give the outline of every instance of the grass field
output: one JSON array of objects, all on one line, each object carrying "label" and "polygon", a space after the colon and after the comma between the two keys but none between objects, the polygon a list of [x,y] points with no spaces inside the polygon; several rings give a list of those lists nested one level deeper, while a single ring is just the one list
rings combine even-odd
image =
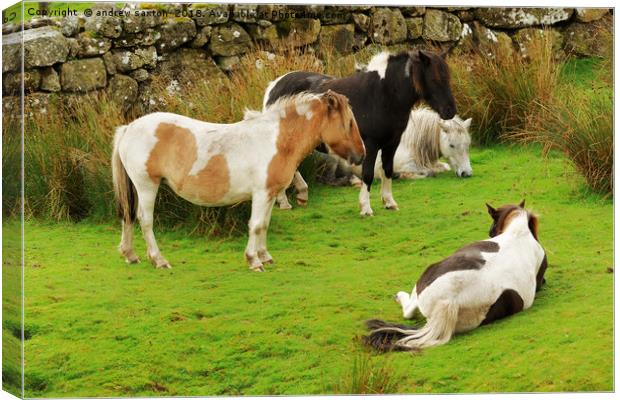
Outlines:
[{"label": "grass field", "polygon": [[[184,231],[156,231],[163,253],[173,265],[173,270],[157,270],[145,263],[128,267],[116,252],[120,232],[117,224],[27,222],[26,231],[25,304],[26,397],[59,397],[68,396],[243,395],[387,392],[609,391],[613,389],[613,280],[612,201],[589,193],[582,181],[562,156],[553,153],[544,160],[538,147],[504,146],[472,150],[473,178],[459,180],[450,173],[420,181],[397,181],[393,190],[402,210],[395,212],[380,209],[376,185],[373,189],[374,218],[361,219],[357,211],[357,189],[311,186],[309,207],[287,211],[274,210],[269,236],[270,251],[277,262],[264,274],[250,273],[242,258],[247,236],[204,238]],[[363,320],[375,317],[401,322],[400,311],[391,296],[399,290],[408,291],[426,266],[466,243],[485,238],[490,224],[484,202],[496,205],[522,200],[540,216],[540,237],[549,257],[547,284],[530,310],[454,339],[450,343],[415,355],[407,353],[376,355],[364,349],[356,338],[363,333]],[[5,338],[12,334],[7,329],[17,321],[4,321]],[[144,254],[144,244],[138,234],[137,253]]]}]

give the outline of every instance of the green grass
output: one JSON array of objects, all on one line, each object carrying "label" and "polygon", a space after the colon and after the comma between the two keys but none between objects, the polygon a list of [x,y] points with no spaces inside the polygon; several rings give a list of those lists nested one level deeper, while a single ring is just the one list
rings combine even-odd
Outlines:
[{"label": "green grass", "polygon": [[[606,270],[613,265],[612,202],[589,193],[565,159],[553,153],[543,160],[537,147],[495,147],[472,150],[473,178],[460,180],[449,173],[421,181],[396,181],[393,189],[402,211],[393,212],[380,209],[376,185],[372,196],[376,217],[360,219],[357,208],[357,189],[312,186],[308,208],[297,208],[289,212],[274,210],[269,236],[269,249],[277,262],[263,274],[249,272],[243,258],[246,236],[210,239],[177,231],[156,230],[162,252],[175,267],[171,271],[156,270],[144,262],[136,266],[126,266],[116,252],[120,232],[117,224],[27,222],[26,229],[25,299],[26,303],[26,396],[64,397],[69,396],[245,395],[379,392],[609,391],[613,389],[613,275]],[[456,338],[446,345],[429,349],[415,356],[407,353],[375,355],[360,346],[357,337],[364,333],[363,321],[369,318],[403,319],[391,295],[400,290],[409,290],[424,268],[468,242],[485,238],[490,224],[484,202],[498,205],[523,199],[540,217],[540,237],[549,257],[547,284],[530,310]],[[138,233],[137,251],[144,255],[144,244]]]}]

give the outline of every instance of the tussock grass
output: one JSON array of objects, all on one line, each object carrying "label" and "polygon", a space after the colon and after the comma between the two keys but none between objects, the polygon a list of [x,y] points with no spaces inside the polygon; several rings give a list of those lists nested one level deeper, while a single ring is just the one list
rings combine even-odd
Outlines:
[{"label": "tussock grass", "polygon": [[467,56],[451,57],[449,61],[453,76],[453,90],[460,115],[473,118],[474,139],[481,144],[488,144],[499,141],[503,138],[509,138],[511,134],[524,128],[529,116],[537,110],[540,105],[546,105],[550,103],[559,84],[562,59],[558,59],[549,33],[545,31],[541,37],[533,37],[528,49],[527,57],[513,49],[500,46],[490,54],[478,54]]},{"label": "tussock grass", "polygon": [[586,178],[588,185],[592,190],[606,194],[611,195],[613,191],[613,91],[600,89],[591,93],[581,91],[577,91],[566,97],[564,101],[548,106],[540,105],[541,109],[545,112],[546,118],[536,122],[536,126],[530,126],[527,130],[523,130],[515,136],[521,140],[539,142],[543,145],[545,154],[552,149],[556,149],[562,152],[574,164],[577,171]]},{"label": "tussock grass", "polygon": [[328,390],[326,391],[341,394],[393,394],[398,392],[397,387],[398,387],[395,372],[388,364],[385,358],[378,358],[373,356],[373,353],[360,353],[354,357],[349,371],[334,386],[332,391]]},{"label": "tussock grass", "polygon": [[603,28],[600,37],[610,56],[594,62],[586,62],[588,67],[577,72],[574,61],[568,62],[556,52],[549,32],[533,37],[527,48],[527,54],[504,48],[498,48],[489,56],[480,54],[463,60],[461,56],[450,60],[454,78],[454,91],[460,114],[467,117],[473,117],[473,137],[480,145],[503,141],[541,142],[546,154],[549,149],[559,149],[574,164],[577,171],[586,178],[587,185],[595,191],[610,194],[612,190],[613,152],[613,99],[611,59],[612,40],[608,31]]}]

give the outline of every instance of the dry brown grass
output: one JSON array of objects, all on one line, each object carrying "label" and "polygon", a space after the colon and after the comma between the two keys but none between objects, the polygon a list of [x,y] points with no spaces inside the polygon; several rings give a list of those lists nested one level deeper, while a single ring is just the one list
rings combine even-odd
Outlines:
[{"label": "dry brown grass", "polygon": [[485,144],[499,141],[503,138],[509,138],[511,134],[524,128],[532,113],[535,113],[540,104],[545,105],[551,102],[559,83],[562,60],[557,58],[550,35],[546,33],[541,37],[534,37],[528,48],[528,58],[511,48],[499,47],[490,54],[478,54],[465,56],[451,57],[449,61],[453,77],[453,90],[460,115],[473,118],[473,128],[474,138],[478,143]]}]

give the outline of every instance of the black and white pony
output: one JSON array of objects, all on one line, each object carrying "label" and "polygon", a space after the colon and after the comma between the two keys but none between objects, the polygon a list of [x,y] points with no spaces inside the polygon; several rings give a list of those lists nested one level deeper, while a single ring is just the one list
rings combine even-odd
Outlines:
[{"label": "black and white pony", "polygon": [[[366,156],[363,163],[362,184],[359,199],[361,215],[374,215],[370,204],[370,190],[374,175],[374,167],[378,152],[381,151],[382,171],[381,196],[385,207],[389,209],[399,209],[392,195],[393,159],[401,137],[407,125],[412,108],[423,100],[444,119],[452,119],[456,113],[455,102],[451,91],[449,69],[445,60],[446,52],[439,54],[416,50],[393,55],[386,52],[379,53],[373,57],[364,71],[359,71],[349,77],[337,78],[317,73],[298,71],[289,73],[278,78],[270,83],[264,96],[264,109],[279,98],[304,91],[323,92],[330,89],[348,97],[366,147]],[[293,180],[298,192],[297,201],[304,204],[307,200],[307,187],[300,174],[296,173]],[[278,201],[283,201],[285,196],[282,192],[278,197]]]},{"label": "black and white pony", "polygon": [[524,201],[517,205],[506,205],[496,209],[487,204],[488,210],[493,219],[489,239],[470,244],[460,249],[449,257],[428,267],[416,283],[411,294],[399,291],[395,297],[397,302],[401,305],[404,318],[411,319],[417,309],[426,319],[426,325],[419,327],[411,327],[374,320],[367,321],[367,327],[372,331],[364,339],[365,343],[381,351],[400,350],[415,350],[447,343],[454,333],[465,332],[519,312],[532,306],[536,292],[542,287],[547,266],[545,251],[538,241],[538,218],[523,208]]}]

